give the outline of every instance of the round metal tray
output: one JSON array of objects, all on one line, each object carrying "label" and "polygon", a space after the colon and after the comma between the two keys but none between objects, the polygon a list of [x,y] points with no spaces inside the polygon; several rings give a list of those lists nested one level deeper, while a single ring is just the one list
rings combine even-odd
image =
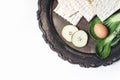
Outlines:
[{"label": "round metal tray", "polygon": [[[38,8],[37,17],[39,22],[39,26],[41,30],[43,33],[43,37],[46,42],[47,43],[48,43],[51,49],[57,52],[60,57],[65,60],[69,61],[69,62],[74,64],[78,64],[83,67],[97,67],[102,65],[107,66],[105,65],[109,65],[116,61],[120,59],[120,45],[115,46],[117,47],[112,48],[112,49],[111,53],[109,57],[103,60],[98,58],[94,53],[95,52],[91,50],[94,49],[95,41],[94,41],[91,39],[90,38],[87,46],[88,47],[80,49],[76,48],[69,43],[68,43],[63,39],[62,38],[59,31],[61,30],[61,27],[59,26],[63,26],[67,24],[71,24],[70,23],[64,20],[53,12],[54,7],[58,4],[57,3],[56,0],[39,0],[38,3]],[[81,25],[83,26],[81,28],[85,30],[87,33],[87,27],[84,27],[88,25],[88,21],[87,23],[84,18],[79,22],[78,26]]]}]

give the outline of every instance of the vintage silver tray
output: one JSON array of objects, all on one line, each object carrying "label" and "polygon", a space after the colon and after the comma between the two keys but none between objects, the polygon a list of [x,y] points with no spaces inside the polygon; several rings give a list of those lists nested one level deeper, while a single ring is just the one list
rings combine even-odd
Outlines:
[{"label": "vintage silver tray", "polygon": [[[57,5],[57,1],[55,0],[39,0],[38,3],[38,9],[37,16],[39,23],[40,30],[43,32],[43,37],[46,42],[47,43],[48,43],[51,49],[57,52],[60,57],[65,60],[69,61],[69,62],[74,64],[78,64],[83,67],[97,67],[102,65],[107,66],[105,65],[109,65],[116,61],[120,59],[120,45],[116,45],[118,46],[112,48],[111,55],[107,58],[103,60],[98,58],[98,56],[97,58],[94,52],[94,49],[95,41],[89,37],[89,41],[87,46],[83,48],[80,49],[75,47],[71,45],[71,43],[66,42],[61,36],[60,32],[62,28],[62,26],[69,24],[70,24],[70,23],[66,21],[62,18],[53,12],[53,10],[56,6]],[[79,23],[77,26],[81,28],[87,32],[88,28],[89,27],[87,27],[89,23],[83,18]]]}]

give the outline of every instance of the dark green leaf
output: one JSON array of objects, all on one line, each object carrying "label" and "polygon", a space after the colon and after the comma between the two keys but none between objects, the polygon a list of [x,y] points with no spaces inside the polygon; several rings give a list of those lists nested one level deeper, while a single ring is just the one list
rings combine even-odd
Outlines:
[{"label": "dark green leaf", "polygon": [[[108,57],[111,51],[111,42],[105,43],[104,44],[104,40],[101,40],[100,42],[99,40],[96,46],[96,53],[99,58],[104,59]],[[101,44],[102,44],[102,45],[101,46]]]},{"label": "dark green leaf", "polygon": [[92,38],[96,40],[100,40],[100,38],[96,36],[95,32],[94,31],[94,25],[97,23],[102,23],[100,19],[97,17],[96,17],[90,22],[89,26],[89,30],[88,30],[90,35],[91,35]]}]

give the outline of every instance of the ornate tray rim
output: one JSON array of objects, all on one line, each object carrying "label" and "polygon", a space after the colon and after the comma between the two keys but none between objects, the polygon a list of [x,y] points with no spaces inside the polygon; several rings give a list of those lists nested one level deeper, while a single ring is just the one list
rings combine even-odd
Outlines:
[{"label": "ornate tray rim", "polygon": [[[77,54],[78,52],[73,49],[72,49],[63,42],[62,41],[57,34],[54,34],[55,30],[53,27],[54,27],[53,24],[52,19],[50,15],[51,15],[51,9],[50,7],[54,0],[38,0],[38,5],[37,18],[39,22],[39,27],[43,34],[43,37],[47,44],[49,44],[50,48],[54,51],[58,53],[58,56],[65,60],[66,60],[73,64],[78,64],[82,67],[88,67],[86,68],[93,67],[98,67],[102,65],[105,66],[112,64],[114,62],[115,62],[120,59],[119,51],[120,47],[120,45],[117,49],[113,50],[113,53],[116,52],[115,54],[112,54],[107,58],[103,60],[100,59],[93,55],[82,54],[78,55]],[[52,26],[52,28],[49,27]],[[118,51],[115,51],[116,50]]]}]

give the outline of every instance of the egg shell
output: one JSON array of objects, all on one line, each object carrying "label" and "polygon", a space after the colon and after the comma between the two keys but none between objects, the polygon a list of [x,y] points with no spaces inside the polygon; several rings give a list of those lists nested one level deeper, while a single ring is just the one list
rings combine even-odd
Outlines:
[{"label": "egg shell", "polygon": [[107,37],[108,33],[108,30],[106,26],[100,23],[96,23],[98,24],[95,24],[94,29],[94,31],[97,37],[102,38],[103,38]]}]

